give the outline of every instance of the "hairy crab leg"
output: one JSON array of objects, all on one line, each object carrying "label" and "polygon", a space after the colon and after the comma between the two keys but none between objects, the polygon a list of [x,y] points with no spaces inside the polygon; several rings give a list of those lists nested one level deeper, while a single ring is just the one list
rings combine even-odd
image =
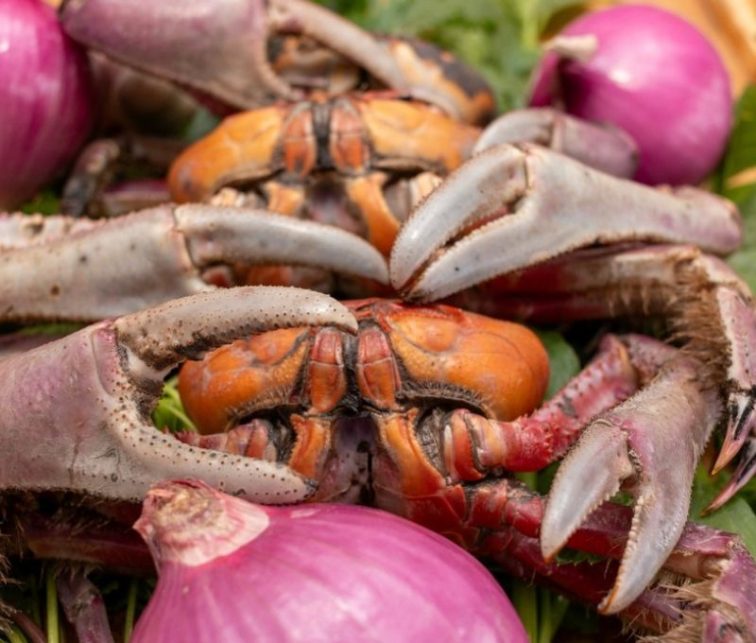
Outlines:
[{"label": "hairy crab leg", "polygon": [[[439,299],[486,280],[590,244],[629,241],[650,241],[694,244],[712,253],[725,254],[734,251],[742,242],[742,223],[733,204],[704,191],[690,188],[659,190],[604,174],[557,153],[534,145],[500,145],[477,155],[453,172],[412,214],[398,236],[391,255],[390,266],[392,285],[410,298],[420,300]],[[455,240],[456,235],[494,217],[490,222]]]},{"label": "hairy crab leg", "polygon": [[139,500],[152,482],[169,477],[200,477],[220,488],[263,502],[292,502],[304,499],[311,491],[308,482],[282,465],[197,449],[158,432],[149,420],[167,373],[178,364],[238,338],[269,329],[312,324],[332,324],[350,332],[356,332],[356,319],[340,304],[322,294],[297,289],[260,287],[227,289],[187,297],[117,319],[99,323],[27,353],[0,360],[0,406],[7,410],[0,422],[0,450],[5,454],[0,465],[0,488],[30,490],[58,489],[83,492],[112,499]]},{"label": "hairy crab leg", "polygon": [[589,166],[618,177],[631,178],[636,170],[638,152],[637,147],[629,135],[618,129],[592,123],[550,108],[533,108],[507,112],[487,126],[476,143],[472,154],[477,154],[497,145],[530,142],[546,147],[575,159]]},{"label": "hairy crab leg", "polygon": [[[671,628],[669,640],[698,640],[712,642],[723,640],[708,633],[713,624],[717,624],[737,641],[748,641],[756,625],[756,564],[738,536],[693,523],[686,523],[661,567],[675,576],[663,573],[649,578],[649,588],[643,590],[617,615],[631,623],[636,622],[653,630],[665,632]],[[483,481],[470,492],[471,502],[466,521],[482,535],[476,551],[479,555],[491,557],[511,572],[529,581],[535,578],[596,605],[610,588],[617,568],[606,564],[550,562],[543,561],[537,539],[544,519],[544,499],[521,483],[505,479],[494,481]],[[604,503],[593,512],[567,542],[568,548],[614,559],[620,557],[632,533],[632,509],[611,503]]]},{"label": "hairy crab leg", "polygon": [[298,220],[264,211],[206,205],[188,204],[183,206],[165,205],[116,219],[96,222],[70,220],[63,217],[28,218],[23,216],[10,216],[0,219],[0,229],[9,232],[5,242],[10,248],[0,253],[0,320],[59,319],[90,321],[133,312],[170,299],[213,289],[202,277],[202,270],[237,263],[251,264],[275,262],[311,265],[386,282],[385,260],[373,247],[358,237],[331,226]]}]

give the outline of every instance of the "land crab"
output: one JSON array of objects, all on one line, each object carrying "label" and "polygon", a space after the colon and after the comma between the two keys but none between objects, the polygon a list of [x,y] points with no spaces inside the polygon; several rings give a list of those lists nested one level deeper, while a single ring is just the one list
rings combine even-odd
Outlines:
[{"label": "land crab", "polygon": [[[482,360],[478,339],[497,333],[469,331],[469,326],[490,324],[444,309],[404,309],[398,304],[353,305],[364,327],[357,340],[347,340],[335,329],[294,331],[259,340],[261,363],[286,361],[283,380],[273,382],[264,415],[219,436],[181,436],[187,446],[144,427],[160,381],[181,355],[198,356],[206,348],[238,337],[219,320],[210,325],[193,310],[161,323],[148,313],[105,324],[117,337],[136,317],[140,331],[125,331],[126,345],[85,359],[102,327],[6,361],[8,399],[22,400],[20,391],[37,389],[33,398],[51,400],[38,412],[15,416],[3,434],[16,437],[15,427],[66,433],[71,425],[102,432],[102,440],[76,439],[72,463],[81,462],[92,448],[121,482],[121,450],[144,459],[152,451],[171,466],[155,463],[140,484],[165,472],[185,474],[171,459],[199,468],[219,485],[241,482],[236,467],[257,471],[257,461],[236,452],[289,464],[306,476],[325,473],[319,499],[334,499],[329,476],[362,475],[355,461],[383,463],[383,477],[376,468],[367,487],[384,484],[383,504],[439,529],[522,575],[535,573],[564,590],[596,603],[609,586],[604,572],[585,564],[562,566],[543,562],[536,537],[548,557],[564,545],[622,559],[615,584],[602,608],[665,630],[676,621],[674,611],[689,599],[671,598],[660,587],[643,593],[661,566],[708,580],[707,610],[690,612],[698,629],[724,624],[742,634],[752,625],[754,611],[747,594],[732,596],[729,588],[754,578],[747,555],[732,537],[685,525],[692,472],[722,408],[723,395],[730,394],[730,421],[748,422],[748,389],[736,384],[751,373],[748,352],[753,326],[750,294],[722,262],[684,245],[579,250],[504,278],[515,295],[498,297],[464,294],[471,301],[545,318],[667,313],[673,288],[693,287],[709,328],[690,338],[684,354],[637,336],[608,341],[594,364],[544,408],[525,420],[491,412],[490,391],[454,379]],[[348,240],[358,267],[369,256],[380,275],[381,255],[357,237],[312,222],[209,205],[193,204],[158,208],[115,220],[94,222],[5,218],[21,245],[3,256],[8,272],[51,255],[57,262],[45,277],[21,288],[29,300],[9,292],[6,319],[72,316],[80,319],[115,314],[210,286],[199,277],[217,274],[219,260],[253,260],[255,247],[273,257],[291,256],[292,231],[309,229],[312,261],[321,262],[316,246],[339,259],[342,268],[360,270],[337,248]],[[477,203],[464,195],[466,205],[488,221],[508,188],[519,210],[487,224],[495,228],[502,221],[579,211],[587,217],[574,240],[557,226],[551,228],[567,245],[606,234],[590,227],[597,219],[576,175],[634,205],[632,219],[603,217],[612,234],[633,236],[639,228],[650,238],[676,234],[720,250],[738,243],[741,229],[734,209],[714,196],[685,188],[681,197],[613,178],[541,148],[503,145],[474,157],[436,189],[409,219],[396,241],[392,263],[432,210],[457,197],[471,167],[481,181],[505,161],[527,164],[527,185],[516,171],[507,172],[511,185],[479,184]],[[28,479],[30,489],[60,486],[118,497],[138,495],[134,488],[89,477],[112,472],[75,472],[41,441],[28,457],[5,462],[9,482],[54,454],[58,481]],[[118,405],[99,399],[85,406],[102,410],[70,419],[61,400],[78,400],[73,414],[81,413],[83,396],[99,392],[88,384],[93,370],[102,378],[125,359],[127,373],[114,376],[141,415],[138,441],[128,446],[121,434],[134,423],[120,422]],[[452,364],[459,346],[468,345],[467,365],[442,368],[436,354],[408,378],[406,372],[413,360],[398,349],[397,319],[413,322]],[[581,431],[578,444],[563,461],[545,508],[542,500],[500,475],[509,468],[537,468],[560,456]],[[296,499],[312,491],[310,484],[291,472],[272,487],[259,485],[264,499]],[[296,429],[268,418],[280,416],[278,395],[291,393],[292,381],[308,391],[283,403],[307,438],[291,442]],[[630,480],[637,502],[636,512],[607,505],[591,512],[618,489],[621,479]],[[127,241],[130,277],[121,274],[111,308],[91,308],[112,285],[123,264],[116,260]],[[674,309],[680,332],[689,334],[696,317],[683,291]],[[254,396],[217,411],[225,419],[244,417],[255,405]],[[539,186],[543,176],[562,181],[555,212],[538,204],[555,204]],[[98,256],[111,258],[83,285],[75,270]],[[326,393],[324,417],[308,417],[315,390]],[[350,369],[377,372],[358,395]],[[349,439],[367,442],[367,451],[343,451]],[[719,386],[723,370],[736,382],[727,394]],[[419,502],[415,482],[437,498]],[[367,437],[373,422],[384,427],[371,444]],[[713,346],[730,352],[707,364]],[[257,475],[250,475],[247,493],[256,498]],[[490,233],[485,226],[471,232],[485,242]],[[409,253],[420,266],[425,260],[417,247]],[[234,329],[247,312],[228,316]],[[703,214],[690,224],[691,203]],[[447,400],[438,410],[427,409],[440,396]],[[421,275],[408,288],[426,288]],[[64,389],[38,383],[64,381]],[[408,440],[402,448],[395,438],[397,432]],[[158,257],[171,271],[156,270]],[[400,285],[403,274],[394,270],[391,276]],[[75,298],[82,287],[91,299]],[[448,253],[439,252],[442,270]]]},{"label": "land crab", "polygon": [[[671,552],[703,551],[705,560],[692,576],[708,576],[714,571],[734,574],[737,583],[750,563],[735,541],[723,536],[704,536],[689,526],[675,551],[676,534],[683,532],[687,490],[693,465],[719,412],[719,397],[700,381],[702,372],[730,386],[728,405],[730,428],[720,465],[747,441],[747,455],[753,460],[750,342],[753,338],[751,294],[726,267],[692,247],[623,248],[617,253],[595,248],[548,261],[552,255],[599,241],[661,241],[694,244],[714,253],[728,253],[740,242],[738,219],[727,206],[701,193],[686,190],[677,196],[645,190],[610,178],[535,147],[497,146],[469,161],[427,199],[402,230],[392,255],[392,281],[410,297],[434,297],[446,294],[432,281],[457,288],[449,274],[474,282],[504,271],[537,262],[539,266],[497,281],[496,293],[504,282],[514,287],[515,297],[465,294],[465,302],[539,316],[559,315],[564,317],[633,315],[639,310],[656,315],[669,312],[672,291],[682,289],[674,328],[690,340],[688,356],[672,358],[664,366],[647,353],[668,354],[656,345],[651,352],[645,340],[626,339],[625,355],[635,354],[640,379],[649,380],[648,388],[613,411],[608,411],[591,425],[560,472],[540,531],[546,553],[552,555],[577,528],[571,546],[582,532],[578,527],[591,509],[616,490],[622,477],[637,478],[638,509],[631,525],[627,521],[627,511],[603,508],[586,520],[604,522],[596,529],[606,537],[607,522],[630,537],[616,588],[604,608],[619,609],[665,564],[676,570],[689,569]],[[168,206],[112,224],[75,223],[56,218],[45,224],[8,219],[8,226],[32,235],[57,235],[56,228],[75,231],[69,239],[50,240],[66,270],[55,269],[28,300],[5,307],[9,318],[18,320],[37,315],[41,298],[67,301],[72,288],[81,286],[71,266],[88,262],[96,251],[115,258],[113,248],[128,240],[133,255],[150,258],[147,266],[138,262],[125,287],[132,290],[132,301],[116,296],[124,308],[103,312],[73,299],[66,314],[50,307],[43,315],[56,317],[68,314],[82,318],[119,314],[173,296],[208,287],[198,277],[197,265],[210,281],[226,279],[214,265],[220,260],[247,261],[254,254],[233,243],[242,224],[213,223],[209,217],[234,218],[230,211],[211,206]],[[669,402],[668,392],[692,405],[678,413],[670,431],[686,444],[679,431],[691,431],[695,437],[684,465],[672,476],[652,453],[668,453],[671,445],[644,431],[648,427],[632,420],[644,416],[643,404]],[[560,573],[543,563],[533,548],[534,542],[515,538],[505,529],[489,541],[511,551],[518,542],[522,556],[508,562],[525,574],[525,564],[552,578]],[[168,367],[160,355],[148,352],[150,358],[159,357],[159,367],[128,358],[141,405],[147,406],[150,375]],[[514,260],[494,267],[476,265],[478,259],[497,258],[486,243],[496,239],[501,221],[507,230],[497,240],[516,249]],[[142,295],[165,278],[152,262],[162,256],[164,239],[171,240],[168,263],[175,278],[157,289],[153,301]],[[736,628],[754,619],[747,593],[730,600],[717,593],[731,581],[724,580],[713,593],[726,604],[740,605]],[[48,242],[35,241],[26,249],[11,253],[6,265],[23,256],[36,265]],[[578,507],[564,503],[576,481],[586,481],[589,490]],[[545,220],[556,221],[551,237],[530,243],[528,234]],[[462,443],[489,433],[473,422],[454,434]],[[428,225],[428,216],[455,210],[470,215],[457,222],[442,216],[443,226]],[[675,516],[659,547],[655,542],[664,506]],[[181,452],[199,460],[232,463],[229,457],[194,450]],[[739,469],[729,493],[750,476],[753,463],[746,459]],[[605,216],[606,203],[623,202],[631,207],[615,218]],[[610,462],[604,468],[582,466],[597,451]],[[704,629],[728,617],[715,610],[704,614]],[[441,248],[447,240],[461,236],[462,261],[454,260],[460,250]],[[191,332],[180,341],[190,343],[189,353],[200,352],[206,335],[200,343]],[[621,573],[640,558],[645,559],[641,575]],[[186,448],[161,441],[163,455]],[[604,203],[591,199],[589,186],[606,195]],[[538,511],[527,528],[533,537],[539,528]],[[607,587],[596,579],[585,585],[598,593]],[[708,327],[699,335],[696,323],[704,316]],[[96,301],[107,289],[92,283]],[[667,605],[654,593],[645,603]],[[691,209],[701,209],[701,221],[692,221]],[[48,347],[42,356],[71,350]],[[699,311],[688,307],[686,299],[698,299]],[[290,489],[293,478],[280,479],[282,489]],[[427,260],[434,250],[443,258],[436,263]],[[602,546],[599,553],[611,555],[616,550]],[[540,499],[531,503],[509,505],[540,507]],[[583,213],[584,219],[566,219],[575,212]],[[104,262],[118,272],[121,262]],[[650,502],[650,497],[664,498],[668,504]],[[229,467],[208,467],[230,475]],[[579,575],[579,567],[561,569]],[[476,246],[480,243],[489,254],[482,255]],[[718,544],[706,550],[705,539]],[[292,41],[297,51],[301,49],[297,36]],[[230,339],[233,333],[220,332],[223,339]],[[61,395],[70,399],[76,395],[69,391]],[[119,349],[120,361],[129,350]],[[407,96],[420,96],[405,87]],[[106,273],[93,278],[108,281]],[[659,378],[649,373],[659,367]],[[73,8],[87,3],[69,2]],[[546,181],[550,190],[538,188]],[[475,185],[474,200],[468,192]]]}]

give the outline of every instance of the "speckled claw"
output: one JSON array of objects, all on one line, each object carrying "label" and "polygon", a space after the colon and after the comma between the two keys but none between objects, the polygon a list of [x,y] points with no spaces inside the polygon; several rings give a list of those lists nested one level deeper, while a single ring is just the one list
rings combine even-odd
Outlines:
[{"label": "speckled claw", "polygon": [[611,411],[601,415],[591,423],[559,468],[547,502],[541,533],[541,548],[546,559],[552,559],[592,511],[618,491],[623,481],[631,482],[630,490],[635,498],[635,509],[630,533],[614,586],[599,608],[603,613],[615,613],[628,607],[650,583],[672,552],[684,528],[688,513],[693,475],[701,453],[721,411],[721,405],[715,391],[703,389],[698,377],[698,363],[686,357],[678,356],[668,362],[651,382],[637,394]]},{"label": "speckled claw", "polygon": [[310,492],[309,482],[282,465],[194,448],[158,431],[149,420],[167,373],[180,362],[250,333],[289,326],[331,324],[354,333],[357,323],[349,311],[326,295],[292,288],[249,287],[221,290],[183,298],[112,321],[101,322],[32,351],[0,360],[0,405],[7,411],[0,420],[0,449],[4,454],[0,468],[0,488],[35,490],[58,489],[82,492],[111,499],[139,500],[153,482],[170,477],[199,477],[216,486],[261,502],[291,502],[304,499]]},{"label": "speckled claw", "polygon": [[500,145],[477,155],[457,169],[414,211],[396,239],[390,259],[391,284],[409,297],[418,300],[439,299],[502,274],[537,263],[586,245],[627,241],[689,243],[721,255],[737,249],[743,237],[740,217],[731,203],[703,191],[690,188],[659,190],[601,173],[553,151],[533,145]]},{"label": "speckled claw", "polygon": [[507,112],[488,125],[476,143],[474,153],[479,153],[497,145],[530,142],[546,147],[575,159],[591,167],[615,176],[629,178],[633,176],[637,165],[637,147],[631,137],[621,130],[607,126],[597,125],[551,108],[532,108]]},{"label": "speckled claw", "polygon": [[377,250],[358,237],[334,227],[251,209],[189,204],[180,206],[164,205],[113,220],[91,221],[58,217],[29,217],[18,215],[0,217],[0,244],[8,248],[0,251],[0,319],[7,321],[46,320],[66,320],[89,321],[126,314],[175,298],[214,289],[203,278],[203,270],[236,264],[283,263],[314,266],[385,282],[387,278],[386,262]]}]

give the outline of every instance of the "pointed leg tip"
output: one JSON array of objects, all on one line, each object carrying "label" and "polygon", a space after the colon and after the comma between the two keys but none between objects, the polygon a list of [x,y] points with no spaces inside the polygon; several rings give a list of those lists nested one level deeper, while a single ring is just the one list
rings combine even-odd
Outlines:
[{"label": "pointed leg tip", "polygon": [[734,458],[739,452],[745,439],[736,440],[729,437],[729,432],[720,450],[716,460],[711,469],[711,475],[716,475],[726,467]]},{"label": "pointed leg tip", "polygon": [[566,543],[566,539],[561,539],[558,543],[554,538],[554,534],[549,534],[545,538],[542,532],[541,537],[541,553],[545,562],[550,564],[555,562],[559,553]]}]

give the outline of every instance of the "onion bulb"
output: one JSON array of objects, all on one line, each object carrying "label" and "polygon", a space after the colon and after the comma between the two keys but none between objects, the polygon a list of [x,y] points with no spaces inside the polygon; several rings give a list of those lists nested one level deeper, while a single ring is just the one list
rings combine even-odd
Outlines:
[{"label": "onion bulb", "polygon": [[69,163],[89,134],[94,119],[91,81],[86,55],[61,29],[54,9],[41,0],[1,0],[0,5],[0,105],[3,109],[0,121],[0,209],[13,209],[32,196]]},{"label": "onion bulb", "polygon": [[530,102],[532,106],[554,105],[589,121],[612,124],[625,130],[639,146],[639,163],[635,179],[648,184],[677,184],[698,183],[714,169],[724,150],[732,123],[732,101],[728,74],[716,50],[692,25],[674,14],[649,6],[622,5],[584,15],[568,25],[551,43],[535,74]]},{"label": "onion bulb", "polygon": [[347,505],[317,504],[286,507],[258,506],[220,492],[198,481],[158,483],[149,493],[135,527],[148,544],[160,573],[156,590],[135,628],[132,643],[172,643],[179,641],[239,643],[243,642],[344,641],[459,641],[524,643],[528,637],[506,596],[488,571],[467,552],[431,531],[380,510]]}]

